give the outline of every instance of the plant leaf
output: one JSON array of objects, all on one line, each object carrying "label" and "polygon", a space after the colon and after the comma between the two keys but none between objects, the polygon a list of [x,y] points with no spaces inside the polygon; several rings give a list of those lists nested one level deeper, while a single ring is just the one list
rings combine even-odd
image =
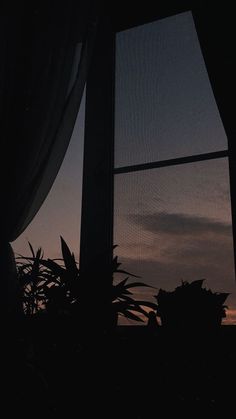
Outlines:
[{"label": "plant leaf", "polygon": [[35,253],[33,247],[29,241],[28,240],[28,244],[30,248],[31,252],[33,256],[34,257],[35,257]]},{"label": "plant leaf", "polygon": [[78,270],[74,255],[70,250],[67,244],[64,239],[60,235],[61,243],[61,248],[64,261],[65,268],[66,268],[68,272],[72,277],[77,274]]},{"label": "plant leaf", "polygon": [[64,268],[55,262],[53,261],[55,260],[50,259],[44,260],[46,259],[41,259],[41,264],[50,270],[51,270],[52,274],[56,276],[62,276],[64,274],[65,270]]},{"label": "plant leaf", "polygon": [[118,269],[113,272],[118,273],[120,273],[131,276],[137,278],[142,278],[140,276],[132,274],[124,270]]},{"label": "plant leaf", "polygon": [[140,305],[141,305],[154,309],[152,310],[156,310],[157,308],[157,304],[147,301],[138,300],[134,300]]},{"label": "plant leaf", "polygon": [[145,322],[142,319],[130,311],[128,310],[124,311],[123,313],[125,317],[130,319],[133,320],[141,322]]},{"label": "plant leaf", "polygon": [[129,284],[128,285],[127,283],[126,288],[141,287],[146,287],[153,288],[153,287],[147,284],[140,282],[134,282]]}]

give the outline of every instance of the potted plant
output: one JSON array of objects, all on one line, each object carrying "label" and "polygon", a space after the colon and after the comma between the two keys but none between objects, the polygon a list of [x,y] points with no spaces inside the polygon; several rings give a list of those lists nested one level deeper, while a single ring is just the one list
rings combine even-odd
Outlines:
[{"label": "potted plant", "polygon": [[[22,290],[22,301],[24,306],[25,314],[32,315],[43,312],[50,317],[68,319],[74,318],[83,315],[80,308],[80,271],[74,255],[70,250],[65,240],[61,236],[61,245],[62,259],[45,259],[40,248],[36,253],[30,243],[31,256],[27,257],[21,256],[17,258],[17,268]],[[129,273],[120,268],[121,263],[118,262],[118,257],[114,255],[111,268],[111,277],[113,278],[110,298],[111,308],[110,312],[111,318],[111,328],[117,325],[118,315],[123,316],[132,320],[143,322],[143,318],[148,317],[148,313],[144,308],[150,308],[154,311],[157,307],[156,304],[148,301],[136,300],[131,289],[138,287],[148,287],[150,286],[139,281],[131,282],[129,276],[138,277]],[[125,279],[115,281],[113,277],[115,273],[126,275]]]},{"label": "potted plant", "polygon": [[212,330],[220,326],[223,318],[226,317],[226,310],[227,306],[224,303],[229,294],[227,293],[212,292],[211,290],[202,287],[204,280],[197,280],[192,282],[184,281],[172,291],[169,292],[161,289],[156,297],[158,305],[156,315],[160,317],[162,326],[173,329],[204,330]]}]

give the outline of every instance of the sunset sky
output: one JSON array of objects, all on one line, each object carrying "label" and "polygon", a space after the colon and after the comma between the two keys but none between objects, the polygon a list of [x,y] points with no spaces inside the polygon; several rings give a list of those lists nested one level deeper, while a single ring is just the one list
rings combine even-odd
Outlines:
[{"label": "sunset sky", "polygon": [[[159,288],[172,289],[182,281],[206,278],[205,285],[215,291],[230,292],[228,322],[236,321],[236,291],[234,271],[228,164],[226,157],[220,159],[125,174],[115,175],[114,218],[114,243],[118,245],[117,251],[124,268],[142,277],[145,281],[158,289],[145,291],[146,295],[157,294]],[[188,12],[117,34],[116,69],[115,131],[115,166],[119,167],[227,149],[227,141],[205,68],[191,14]],[[83,99],[69,148],[52,190],[32,223],[13,244],[14,252],[29,255],[27,240],[36,248],[42,246],[46,257],[56,257],[60,255],[59,238],[61,234],[79,259],[79,250],[84,120],[85,103]]]},{"label": "sunset sky", "polygon": [[80,225],[81,209],[82,181],[83,147],[84,122],[85,108],[85,98],[83,97],[81,107],[76,122],[71,141],[62,165],[55,182],[47,198],[33,221],[17,240],[13,244],[14,251],[25,255],[29,253],[28,241],[30,241],[34,248],[42,247],[44,251],[45,257],[57,258],[61,256],[60,249],[60,235],[63,237],[74,252],[78,261],[79,255]]}]

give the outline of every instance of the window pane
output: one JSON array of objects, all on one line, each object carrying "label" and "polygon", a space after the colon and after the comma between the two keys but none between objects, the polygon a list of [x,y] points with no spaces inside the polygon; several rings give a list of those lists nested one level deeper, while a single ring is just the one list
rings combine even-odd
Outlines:
[{"label": "window pane", "polygon": [[115,109],[115,167],[144,163],[216,151],[227,148],[227,140],[209,81],[201,51],[191,12],[187,12],[118,33],[116,40],[116,86]]},{"label": "window pane", "polygon": [[139,290],[145,298],[157,293],[159,288],[167,290],[172,290],[181,283],[181,279],[189,282],[206,277],[205,286],[219,292],[230,292],[231,294],[227,301],[230,309],[227,321],[231,322],[230,315],[235,316],[236,310],[236,290],[234,274],[233,246],[228,171],[228,159],[217,159],[208,161],[137,172],[115,176],[115,219],[114,243],[118,245],[116,252],[125,270],[141,276],[141,280],[156,287],[157,289],[143,289]]},{"label": "window pane", "polygon": [[77,262],[79,258],[80,226],[81,206],[82,182],[82,170],[83,154],[84,132],[85,100],[85,93],[78,114],[71,141],[62,165],[52,188],[48,196],[39,211],[29,226],[13,244],[14,252],[26,255],[30,254],[28,243],[29,240],[35,249],[41,246],[43,248],[45,257],[56,258],[61,257],[60,242],[60,235],[65,239],[71,249],[75,254]]}]

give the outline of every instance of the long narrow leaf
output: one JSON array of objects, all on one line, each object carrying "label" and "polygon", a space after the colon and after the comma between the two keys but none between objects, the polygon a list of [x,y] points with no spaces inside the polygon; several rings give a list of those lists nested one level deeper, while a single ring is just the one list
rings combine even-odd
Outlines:
[{"label": "long narrow leaf", "polygon": [[41,262],[42,265],[51,270],[54,275],[57,276],[62,276],[65,271],[65,269],[51,259],[47,259],[47,260],[42,259]]},{"label": "long narrow leaf", "polygon": [[68,272],[72,274],[72,275],[77,273],[77,268],[75,260],[74,255],[70,250],[67,244],[64,239],[60,235],[61,243],[61,248],[64,261],[65,267],[68,271]]},{"label": "long narrow leaf", "polygon": [[130,311],[128,310],[123,313],[125,317],[130,319],[133,320],[140,322],[144,322],[145,321]]},{"label": "long narrow leaf", "polygon": [[35,253],[33,247],[29,241],[28,240],[28,244],[30,248],[31,252],[33,256],[34,257],[35,257]]},{"label": "long narrow leaf", "polygon": [[128,284],[127,283],[126,288],[141,287],[144,287],[153,288],[153,287],[147,284],[140,282],[134,282],[132,283]]},{"label": "long narrow leaf", "polygon": [[132,274],[124,270],[118,269],[114,272],[116,273],[120,273],[131,276],[136,278],[140,278],[140,276]]},{"label": "long narrow leaf", "polygon": [[157,304],[147,301],[141,300],[136,300],[136,302],[140,305],[148,307],[153,309],[154,310],[158,309],[157,308]]}]

